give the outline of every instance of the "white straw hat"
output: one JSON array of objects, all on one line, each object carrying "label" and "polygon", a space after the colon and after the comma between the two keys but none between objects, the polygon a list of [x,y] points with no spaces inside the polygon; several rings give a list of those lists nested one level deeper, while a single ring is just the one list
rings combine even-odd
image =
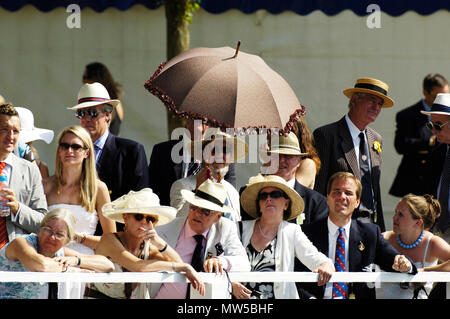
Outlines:
[{"label": "white straw hat", "polygon": [[79,91],[78,96],[78,104],[72,107],[67,108],[73,110],[79,110],[78,109],[90,107],[102,104],[110,104],[114,107],[118,105],[121,102],[118,100],[111,100],[108,92],[104,86],[101,83],[95,82],[91,84],[87,83],[83,85]]},{"label": "white straw hat", "polygon": [[186,189],[181,190],[182,197],[188,202],[193,205],[203,208],[218,212],[231,213],[233,212],[233,208],[224,204],[227,197],[227,193],[225,188],[222,184],[213,182],[209,179],[208,179],[200,185],[195,191],[186,190]]},{"label": "white straw hat", "polygon": [[21,123],[20,140],[26,143],[31,142],[37,140],[42,140],[48,144],[50,144],[53,139],[54,135],[54,131],[49,129],[37,128],[34,125],[34,117],[32,111],[26,108],[22,107],[14,107],[19,114],[20,121]]},{"label": "white straw hat", "polygon": [[139,191],[130,191],[129,193],[118,198],[112,202],[105,204],[102,209],[102,212],[104,216],[117,222],[124,223],[122,214],[133,213],[139,213],[153,215],[158,215],[158,226],[168,223],[174,219],[176,215],[176,209],[169,206],[161,206],[159,198],[150,188],[145,188]]}]

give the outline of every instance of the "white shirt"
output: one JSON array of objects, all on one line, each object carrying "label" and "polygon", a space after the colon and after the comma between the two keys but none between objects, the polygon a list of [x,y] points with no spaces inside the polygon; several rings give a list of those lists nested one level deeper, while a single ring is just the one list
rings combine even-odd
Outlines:
[{"label": "white shirt", "polygon": [[[364,134],[366,150],[366,154],[370,154],[369,152],[367,139],[366,130],[360,131],[354,124],[346,113],[345,117],[352,139],[355,151],[358,164],[359,166],[360,140],[359,134],[362,133]],[[371,163],[370,156],[368,156],[369,171],[370,170],[371,172]]]},{"label": "white shirt", "polygon": [[[329,246],[328,257],[334,262],[335,258],[336,244],[337,239],[339,235],[339,227],[336,225],[328,217],[328,234]],[[348,253],[350,229],[351,221],[344,226],[345,232],[344,230],[345,248],[345,262],[346,272],[348,272],[349,266],[349,257]],[[331,299],[332,295],[332,291],[333,283],[328,282],[326,285],[324,295],[324,299]]]}]

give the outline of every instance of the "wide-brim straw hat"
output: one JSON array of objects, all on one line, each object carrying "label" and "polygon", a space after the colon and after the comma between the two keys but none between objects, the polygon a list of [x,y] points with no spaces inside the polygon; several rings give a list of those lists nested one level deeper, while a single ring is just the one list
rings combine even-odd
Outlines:
[{"label": "wide-brim straw hat", "polygon": [[303,153],[299,144],[299,140],[295,133],[290,132],[285,136],[271,136],[271,137],[267,153],[274,153],[288,155],[292,155],[305,156],[309,153]]},{"label": "wide-brim straw hat", "polygon": [[[225,141],[226,145],[232,144],[233,146],[232,153],[233,151],[233,156],[232,161],[237,162],[242,159],[245,158],[248,153],[248,146],[246,142],[242,139],[231,135],[221,131],[217,131],[209,137],[201,140],[190,141],[187,146],[190,153],[194,159],[201,161],[203,160],[203,153],[206,147],[208,148],[210,143],[218,141],[224,143]],[[215,144],[210,145],[211,149],[207,149],[210,153],[214,147]]]},{"label": "wide-brim straw hat", "polygon": [[124,223],[123,214],[134,213],[138,213],[158,216],[158,226],[166,224],[173,220],[176,216],[176,209],[169,206],[161,206],[160,204],[159,197],[149,188],[145,188],[139,191],[130,191],[129,193],[122,196],[111,202],[104,205],[102,209],[102,214],[106,217],[117,222]]},{"label": "wide-brim straw hat", "polygon": [[450,93],[438,93],[431,107],[430,111],[426,111],[422,110],[421,113],[428,115],[434,114],[445,115],[450,115]]},{"label": "wide-brim straw hat", "polygon": [[233,213],[233,208],[225,204],[227,197],[227,192],[224,186],[219,183],[215,183],[209,179],[208,179],[200,185],[197,189],[193,191],[185,189],[181,190],[181,194],[184,199],[191,204],[201,208],[209,209],[210,210],[225,213]]},{"label": "wide-brim straw hat", "polygon": [[394,104],[394,100],[387,96],[389,86],[385,83],[379,80],[372,78],[358,78],[354,87],[353,88],[349,88],[343,91],[344,95],[351,99],[353,94],[359,92],[372,94],[381,98],[385,101],[382,106],[383,108],[392,107]]},{"label": "wide-brim straw hat", "polygon": [[91,84],[89,83],[84,84],[81,88],[78,93],[78,104],[72,107],[67,108],[73,110],[79,110],[77,109],[92,107],[98,105],[105,104],[109,104],[115,107],[121,102],[119,100],[111,99],[109,94],[106,88],[100,83],[96,82]]},{"label": "wide-brim straw hat", "polygon": [[54,137],[54,131],[49,129],[38,128],[34,126],[34,116],[31,110],[23,107],[14,107],[19,114],[21,125],[21,129],[19,139],[25,143],[28,143],[37,140],[43,140],[45,143],[50,144]]},{"label": "wide-brim straw hat", "polygon": [[258,174],[257,176],[251,177],[240,197],[241,204],[245,212],[255,218],[259,217],[257,213],[257,203],[258,195],[263,188],[268,187],[274,187],[283,191],[289,198],[291,202],[291,214],[286,220],[290,220],[299,216],[304,211],[304,202],[302,198],[295,190],[288,186],[287,182],[282,177],[275,175],[269,175],[265,176]]}]

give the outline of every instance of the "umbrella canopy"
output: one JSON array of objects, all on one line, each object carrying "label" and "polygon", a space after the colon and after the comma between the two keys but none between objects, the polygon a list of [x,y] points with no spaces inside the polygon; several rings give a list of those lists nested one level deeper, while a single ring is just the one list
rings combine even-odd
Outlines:
[{"label": "umbrella canopy", "polygon": [[144,85],[147,90],[156,96],[175,114],[181,117],[204,120],[210,126],[225,128],[235,128],[247,131],[252,128],[277,128],[286,133],[291,130],[292,122],[296,120],[297,116],[304,114],[304,110],[294,92],[287,82],[258,56],[241,52],[230,47],[219,48],[194,48],[181,53],[159,67],[153,75]]}]

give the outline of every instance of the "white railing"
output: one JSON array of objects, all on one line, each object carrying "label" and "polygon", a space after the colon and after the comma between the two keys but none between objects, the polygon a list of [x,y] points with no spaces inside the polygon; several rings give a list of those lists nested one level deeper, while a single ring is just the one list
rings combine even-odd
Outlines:
[{"label": "white railing", "polygon": [[[131,282],[140,283],[159,282],[163,283],[176,282],[186,282],[186,278],[183,274],[171,272],[154,272],[150,273],[136,272],[125,272],[121,273],[117,272],[105,273],[67,273],[31,272],[0,272],[0,282],[108,282],[112,283]],[[373,283],[390,282],[447,282],[447,299],[450,295],[450,272],[422,272],[412,275],[400,273],[380,272],[337,272],[332,275],[330,282],[369,282]],[[318,282],[318,274],[309,272],[232,272],[228,274],[231,281],[238,282]],[[199,273],[206,286],[206,293],[204,297],[194,293],[193,298],[203,298],[207,299],[228,298],[229,282],[226,275],[218,275],[211,273]]]}]

